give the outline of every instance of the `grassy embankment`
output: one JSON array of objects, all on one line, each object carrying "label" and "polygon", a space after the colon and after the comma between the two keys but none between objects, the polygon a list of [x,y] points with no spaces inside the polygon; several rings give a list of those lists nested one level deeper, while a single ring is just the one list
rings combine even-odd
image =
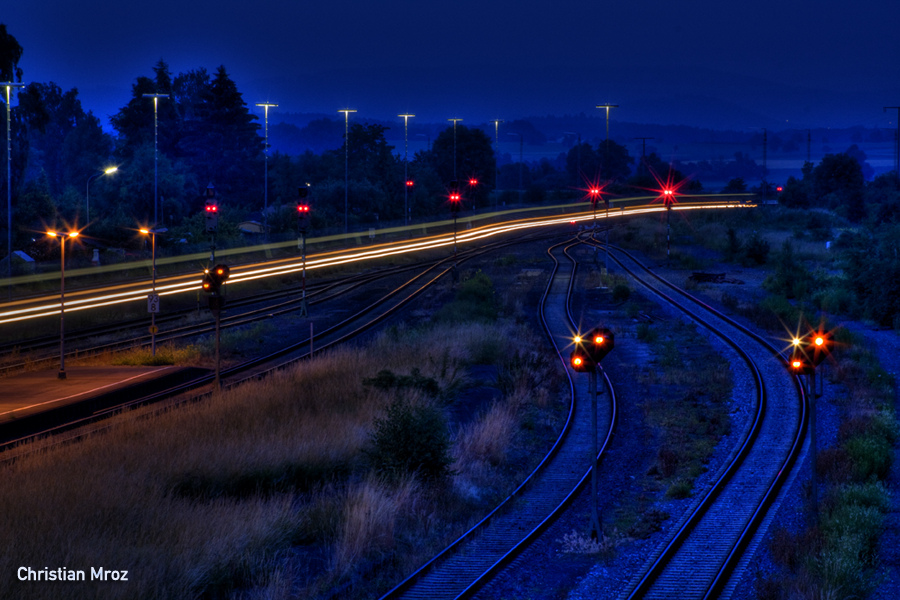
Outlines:
[{"label": "grassy embankment", "polygon": [[[880,367],[874,353],[860,336],[843,327],[834,328],[836,349],[824,370],[833,383],[841,384],[834,404],[841,410],[837,444],[820,450],[817,463],[820,475],[819,521],[807,515],[808,525],[798,530],[778,529],[773,536],[769,551],[781,571],[778,576],[761,578],[756,587],[762,599],[865,597],[877,583],[872,576],[878,563],[877,548],[885,513],[891,508],[891,495],[884,482],[891,467],[898,433],[893,378]],[[817,325],[821,319],[830,330],[828,314],[840,313],[863,318],[873,302],[855,293],[843,268],[851,263],[848,247],[825,248],[825,241],[836,239],[838,231],[853,231],[847,223],[823,212],[782,210],[778,207],[736,217],[727,213],[699,215],[677,223],[675,238],[695,246],[678,251],[680,268],[701,269],[725,261],[765,276],[761,289],[740,295],[707,288],[700,291],[723,303],[729,310],[749,320],[776,339],[786,339],[805,322]],[[659,224],[645,221],[643,228],[633,223],[628,233],[632,242],[659,238]],[[659,253],[657,242],[650,251]]]},{"label": "grassy embankment", "polygon": [[[78,569],[102,566],[130,570],[129,583],[34,583],[0,579],[0,596],[7,598],[80,598],[91,596],[141,598],[241,597],[255,592],[271,597],[370,597],[382,591],[445,544],[507,491],[529,467],[522,448],[543,436],[551,437],[556,426],[553,365],[534,349],[542,343],[516,325],[478,323],[414,329],[395,328],[364,348],[333,351],[259,383],[246,385],[207,401],[148,417],[141,410],[121,417],[112,431],[66,447],[35,454],[3,469],[4,484],[0,497],[1,570],[13,575],[19,566]],[[386,473],[374,460],[373,433],[397,405],[409,406],[415,415],[431,410],[435,439],[445,439],[449,470],[434,478],[419,477],[416,471]],[[456,404],[472,381],[467,371],[475,364],[494,371],[499,397],[472,414]],[[447,418],[457,408],[464,417]]]}]

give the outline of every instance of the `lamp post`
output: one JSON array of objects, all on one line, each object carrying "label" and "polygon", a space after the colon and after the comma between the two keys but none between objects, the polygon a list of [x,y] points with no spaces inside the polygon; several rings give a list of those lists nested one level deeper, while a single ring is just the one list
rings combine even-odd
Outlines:
[{"label": "lamp post", "polygon": [[412,114],[401,114],[397,116],[404,118],[404,130],[405,148],[404,171],[405,206],[404,221],[405,225],[409,226],[409,211],[408,194],[409,190],[408,165],[408,119],[416,116]]},{"label": "lamp post", "polygon": [[[614,105],[608,103],[600,105],[597,105],[596,108],[605,108],[606,112],[606,129],[605,152],[605,156],[604,161],[608,163],[609,157],[609,114],[610,108],[618,108],[620,105]],[[604,167],[609,168],[607,163]]]},{"label": "lamp post", "polygon": [[[6,87],[6,129],[7,151],[7,239],[8,245],[7,258],[7,278],[11,280],[11,267],[12,263],[11,248],[12,214],[11,207],[11,102],[10,90],[14,87],[24,87],[25,83],[1,82],[0,84]],[[10,295],[11,295],[11,288],[7,288]]]},{"label": "lamp post", "polygon": [[450,118],[446,120],[453,122],[454,145],[453,154],[453,164],[454,168],[453,173],[453,179],[457,181],[457,146],[456,125],[458,121],[462,121],[462,118]]},{"label": "lamp post", "polygon": [[348,219],[349,210],[348,197],[349,177],[348,173],[349,147],[349,114],[357,112],[355,109],[341,109],[337,111],[344,113],[345,117],[345,217],[344,230],[345,234],[349,232]]},{"label": "lamp post", "polygon": [[495,197],[495,211],[497,206],[498,195],[497,190],[499,190],[499,124],[504,122],[504,120],[498,119],[494,119],[493,121],[495,125]]},{"label": "lamp post", "polygon": [[56,237],[60,238],[61,258],[60,301],[60,368],[58,374],[58,379],[66,379],[65,362],[65,349],[64,336],[65,330],[64,326],[65,272],[65,243],[67,239],[74,239],[78,237],[80,231],[71,231],[67,233],[55,231],[47,231],[48,236],[52,237]]},{"label": "lamp post", "polygon": [[265,159],[264,182],[264,200],[263,223],[266,239],[268,239],[267,215],[268,199],[268,185],[267,181],[268,175],[268,153],[269,149],[268,136],[268,109],[271,107],[278,107],[278,104],[266,103],[256,103],[256,106],[264,107],[265,117],[264,116],[265,130],[265,150],[264,155]]},{"label": "lamp post", "polygon": [[90,223],[90,214],[89,191],[90,182],[94,179],[101,176],[115,173],[119,169],[115,166],[106,169],[99,173],[94,174],[87,180],[86,189],[86,222]]},{"label": "lamp post", "polygon": [[143,228],[139,230],[142,234],[151,236],[152,256],[152,291],[148,298],[148,311],[151,315],[151,324],[150,328],[151,338],[151,354],[155,357],[156,344],[155,339],[157,328],[155,324],[155,315],[159,310],[159,297],[155,291],[156,275],[155,249],[156,247],[155,239],[157,234],[167,233],[167,228]]},{"label": "lamp post", "polygon": [[158,224],[158,115],[158,100],[161,98],[168,98],[170,94],[143,94],[143,97],[148,97],[153,98],[154,104],[154,151],[155,155],[154,172],[154,225]]}]

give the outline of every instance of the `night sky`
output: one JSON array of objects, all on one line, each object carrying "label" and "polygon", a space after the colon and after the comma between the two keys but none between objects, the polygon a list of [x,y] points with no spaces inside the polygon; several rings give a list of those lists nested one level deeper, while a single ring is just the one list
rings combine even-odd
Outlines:
[{"label": "night sky", "polygon": [[680,123],[725,129],[868,126],[896,127],[896,112],[884,114],[882,106],[900,106],[900,2],[890,0],[760,0],[740,3],[709,0],[548,1],[474,0],[303,1],[157,0],[147,3],[116,0],[4,0],[0,20],[23,47],[24,81],[53,81],[64,89],[77,88],[84,107],[104,119],[129,101],[132,83],[163,58],[174,74],[204,66],[210,73],[223,64],[251,107],[256,102],[277,102],[282,112],[335,114],[343,107],[357,108],[359,118],[390,119],[404,111],[435,122],[458,116],[475,125],[493,118],[513,119],[530,116],[602,113],[593,107],[606,102],[620,105],[613,118],[640,123]]}]

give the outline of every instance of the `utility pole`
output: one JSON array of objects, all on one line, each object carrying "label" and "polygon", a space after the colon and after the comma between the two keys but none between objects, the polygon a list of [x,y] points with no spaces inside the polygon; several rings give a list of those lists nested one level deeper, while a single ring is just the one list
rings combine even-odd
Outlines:
[{"label": "utility pole", "polygon": [[643,169],[646,169],[646,140],[651,140],[656,139],[653,137],[636,137],[632,139],[642,140],[642,153],[641,164]]}]

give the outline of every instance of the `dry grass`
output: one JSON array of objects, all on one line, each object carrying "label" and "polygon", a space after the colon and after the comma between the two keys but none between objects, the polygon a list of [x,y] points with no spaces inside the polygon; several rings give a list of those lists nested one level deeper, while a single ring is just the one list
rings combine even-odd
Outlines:
[{"label": "dry grass", "polygon": [[[369,442],[373,421],[382,414],[393,396],[361,382],[384,369],[407,374],[414,367],[437,381],[445,399],[466,382],[466,366],[474,360],[498,359],[509,335],[522,335],[513,328],[480,325],[421,330],[397,329],[362,349],[339,349],[260,382],[241,387],[203,402],[147,417],[144,410],[123,416],[112,430],[66,447],[33,454],[0,472],[5,484],[0,492],[0,571],[13,574],[18,567],[85,569],[101,566],[131,571],[129,584],[70,584],[20,583],[13,576],[0,579],[0,598],[65,598],[96,597],[151,598],[238,597],[247,592],[273,598],[310,597],[341,580],[367,578],[384,557],[402,570],[426,556],[459,528],[446,519],[469,517],[470,504],[453,500],[457,491],[443,497],[407,479],[389,485],[369,475],[363,450]],[[501,477],[492,465],[501,463],[516,427],[515,410],[531,396],[546,399],[546,395],[519,391],[487,413],[459,437],[462,464],[482,464],[487,486],[498,487]],[[319,558],[307,564],[295,557],[299,549]],[[369,597],[370,589],[348,593],[346,597]]]}]

